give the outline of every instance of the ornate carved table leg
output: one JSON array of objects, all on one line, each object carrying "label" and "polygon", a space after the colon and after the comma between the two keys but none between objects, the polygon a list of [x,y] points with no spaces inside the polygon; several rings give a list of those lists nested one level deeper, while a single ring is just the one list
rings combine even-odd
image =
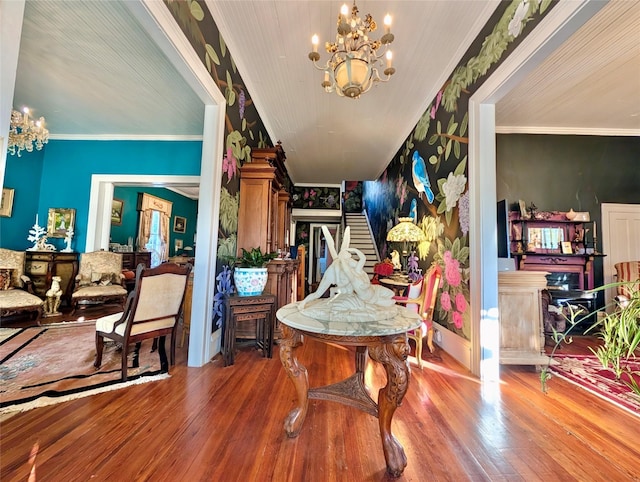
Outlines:
[{"label": "ornate carved table leg", "polygon": [[281,323],[283,336],[280,342],[280,358],[284,368],[295,387],[298,399],[298,406],[293,409],[286,418],[284,425],[285,431],[289,437],[296,437],[299,433],[306,416],[308,407],[308,377],[306,368],[297,361],[295,354],[295,349],[302,344],[302,337],[300,333]]},{"label": "ornate carved table leg", "polygon": [[410,350],[406,334],[400,334],[391,341],[382,345],[370,346],[369,351],[370,357],[384,366],[387,374],[387,385],[379,390],[378,401],[379,413],[378,417],[380,433],[388,472],[392,477],[399,477],[408,463],[402,446],[391,432],[391,422],[396,409],[400,406],[408,388],[410,374],[410,370],[407,358]]}]

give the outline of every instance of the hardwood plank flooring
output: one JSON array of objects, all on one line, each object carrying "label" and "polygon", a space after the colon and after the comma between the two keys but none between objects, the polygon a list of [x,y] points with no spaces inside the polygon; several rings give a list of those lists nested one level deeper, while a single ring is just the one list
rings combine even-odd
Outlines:
[{"label": "hardwood plank flooring", "polygon": [[[1,424],[0,478],[3,482],[28,480],[29,454],[34,444],[40,444],[36,462],[38,480],[55,481],[281,481],[392,481],[387,474],[376,419],[352,408],[325,401],[311,400],[307,419],[299,436],[290,440],[283,431],[283,420],[294,404],[295,392],[280,363],[276,345],[273,359],[263,359],[258,351],[246,347],[237,354],[235,365],[224,368],[219,357],[200,369],[186,367],[186,348],[179,351],[178,364],[171,370],[171,379],[130,387],[15,415]],[[423,371],[413,365],[409,391],[394,418],[393,431],[404,447],[409,462],[400,481],[617,481],[640,480],[640,419],[556,377],[550,381],[548,394],[541,393],[538,373],[530,367],[503,367],[501,383],[481,383],[442,351],[439,357],[427,359]],[[307,340],[299,350],[299,360],[307,367],[311,387],[333,382],[350,375],[354,368],[354,350]],[[366,377],[374,400],[385,379],[383,368],[369,362]],[[587,341],[580,341],[562,350],[584,350]]]}]

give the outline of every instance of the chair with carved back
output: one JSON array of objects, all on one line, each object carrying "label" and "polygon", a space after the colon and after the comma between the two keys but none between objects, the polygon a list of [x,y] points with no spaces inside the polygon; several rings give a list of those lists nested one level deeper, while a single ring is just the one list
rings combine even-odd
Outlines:
[{"label": "chair with carved back", "polygon": [[142,264],[137,267],[135,288],[129,295],[123,312],[110,315],[100,318],[96,321],[96,359],[94,365],[97,369],[101,365],[105,337],[122,345],[122,380],[127,381],[127,362],[130,345],[136,343],[136,354],[143,340],[159,338],[158,348],[160,359],[160,367],[163,372],[169,371],[165,347],[165,337],[171,335],[170,364],[175,366],[176,328],[183,309],[188,280],[192,268],[190,264],[182,266],[171,263],[164,263],[154,268],[145,268]]},{"label": "chair with carved back", "polygon": [[34,294],[31,281],[29,277],[25,275],[25,267],[26,253],[23,251],[16,251],[3,248],[0,248],[0,321],[7,316],[24,313],[35,313],[35,319],[38,324],[43,311],[43,307],[44,301]]},{"label": "chair with carved back", "polygon": [[432,354],[435,349],[433,343],[433,316],[442,274],[440,266],[434,264],[429,269],[424,277],[415,282],[407,288],[406,296],[394,296],[396,303],[404,305],[409,309],[419,313],[422,319],[422,322],[420,327],[407,333],[408,337],[414,340],[416,345],[416,357],[419,368],[422,368],[422,348],[424,336],[427,336],[427,346]]},{"label": "chair with carved back", "polygon": [[123,308],[128,294],[122,273],[123,258],[121,253],[102,251],[96,251],[80,254],[79,271],[76,277],[74,290],[72,294],[72,313],[76,310],[79,305],[87,305],[99,303],[118,302]]}]

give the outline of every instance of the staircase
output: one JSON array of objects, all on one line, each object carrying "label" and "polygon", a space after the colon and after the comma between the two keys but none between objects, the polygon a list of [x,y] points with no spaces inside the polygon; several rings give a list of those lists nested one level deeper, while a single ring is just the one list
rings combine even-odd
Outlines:
[{"label": "staircase", "polygon": [[350,247],[358,249],[364,253],[366,257],[366,262],[363,268],[370,278],[373,277],[373,271],[374,265],[380,261],[378,251],[373,239],[368,220],[365,214],[353,213],[346,213],[346,224],[350,229]]}]

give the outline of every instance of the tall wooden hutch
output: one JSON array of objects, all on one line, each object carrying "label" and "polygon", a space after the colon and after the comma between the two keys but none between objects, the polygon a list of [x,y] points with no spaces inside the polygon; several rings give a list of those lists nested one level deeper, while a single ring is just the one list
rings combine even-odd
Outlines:
[{"label": "tall wooden hutch", "polygon": [[[243,248],[248,250],[259,246],[263,252],[273,252],[279,250],[283,253],[289,253],[289,237],[291,206],[290,199],[291,182],[285,166],[286,155],[279,142],[275,148],[253,148],[251,162],[245,163],[240,169],[240,201],[238,217],[237,248],[239,256]],[[265,291],[277,296],[276,308],[292,302],[296,301],[297,271],[299,260],[277,259],[270,262],[268,266],[269,278]],[[280,332],[276,322],[276,336]]]}]

